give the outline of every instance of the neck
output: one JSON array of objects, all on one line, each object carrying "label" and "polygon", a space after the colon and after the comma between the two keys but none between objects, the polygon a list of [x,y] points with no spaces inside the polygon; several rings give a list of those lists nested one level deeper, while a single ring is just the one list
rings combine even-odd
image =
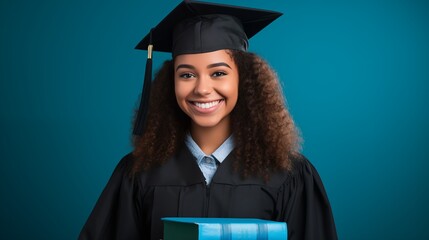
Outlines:
[{"label": "neck", "polygon": [[210,155],[218,148],[222,145],[222,144],[231,134],[231,128],[229,125],[229,121],[225,121],[225,123],[218,125],[214,127],[205,127],[199,126],[193,123],[192,122],[191,129],[191,135],[193,139],[205,154]]}]

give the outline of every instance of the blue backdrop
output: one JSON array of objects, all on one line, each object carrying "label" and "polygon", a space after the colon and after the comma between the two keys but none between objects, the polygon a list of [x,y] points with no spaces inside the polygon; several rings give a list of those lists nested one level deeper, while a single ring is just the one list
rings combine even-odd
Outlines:
[{"label": "blue backdrop", "polygon": [[[278,10],[286,14],[250,41],[250,50],[266,58],[277,71],[283,85],[290,109],[305,139],[303,152],[317,167],[324,181],[333,209],[340,239],[429,239],[429,233],[427,224],[429,195],[427,171],[429,164],[429,93],[429,2],[414,0],[341,0],[233,1],[219,0],[219,2]],[[130,150],[131,119],[139,97],[144,71],[146,52],[133,50],[136,43],[166,14],[180,1],[89,1],[77,0],[59,1],[1,0],[0,5],[0,133],[1,239],[75,239],[119,159]],[[156,53],[155,69],[170,55]]]}]

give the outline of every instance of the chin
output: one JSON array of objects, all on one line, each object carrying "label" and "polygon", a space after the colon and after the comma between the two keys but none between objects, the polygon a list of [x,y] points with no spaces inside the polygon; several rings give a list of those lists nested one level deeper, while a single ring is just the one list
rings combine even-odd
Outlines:
[{"label": "chin", "polygon": [[215,127],[219,125],[219,121],[208,120],[200,121],[202,120],[197,120],[193,119],[193,123],[197,126],[206,128],[210,128]]},{"label": "chin", "polygon": [[225,118],[213,117],[213,116],[211,117],[196,117],[192,118],[192,122],[197,126],[205,128],[210,128],[222,126],[224,122]]}]

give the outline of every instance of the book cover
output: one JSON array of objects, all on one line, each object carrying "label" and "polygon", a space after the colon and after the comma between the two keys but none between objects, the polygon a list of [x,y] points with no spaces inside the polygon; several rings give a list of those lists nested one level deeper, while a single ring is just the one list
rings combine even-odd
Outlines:
[{"label": "book cover", "polygon": [[287,240],[287,228],[285,222],[278,222],[259,219],[243,218],[198,218],[176,217],[170,217],[161,219],[164,221],[164,240]]}]

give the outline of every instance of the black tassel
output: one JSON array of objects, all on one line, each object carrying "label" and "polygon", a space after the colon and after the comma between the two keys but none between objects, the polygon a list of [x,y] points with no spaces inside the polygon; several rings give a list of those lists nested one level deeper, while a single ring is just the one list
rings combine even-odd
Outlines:
[{"label": "black tassel", "polygon": [[149,106],[150,93],[152,78],[152,47],[153,49],[152,40],[152,29],[150,32],[150,36],[148,48],[148,56],[146,64],[145,72],[145,76],[143,86],[141,98],[138,112],[134,127],[133,134],[141,136],[144,133],[146,125]]}]

